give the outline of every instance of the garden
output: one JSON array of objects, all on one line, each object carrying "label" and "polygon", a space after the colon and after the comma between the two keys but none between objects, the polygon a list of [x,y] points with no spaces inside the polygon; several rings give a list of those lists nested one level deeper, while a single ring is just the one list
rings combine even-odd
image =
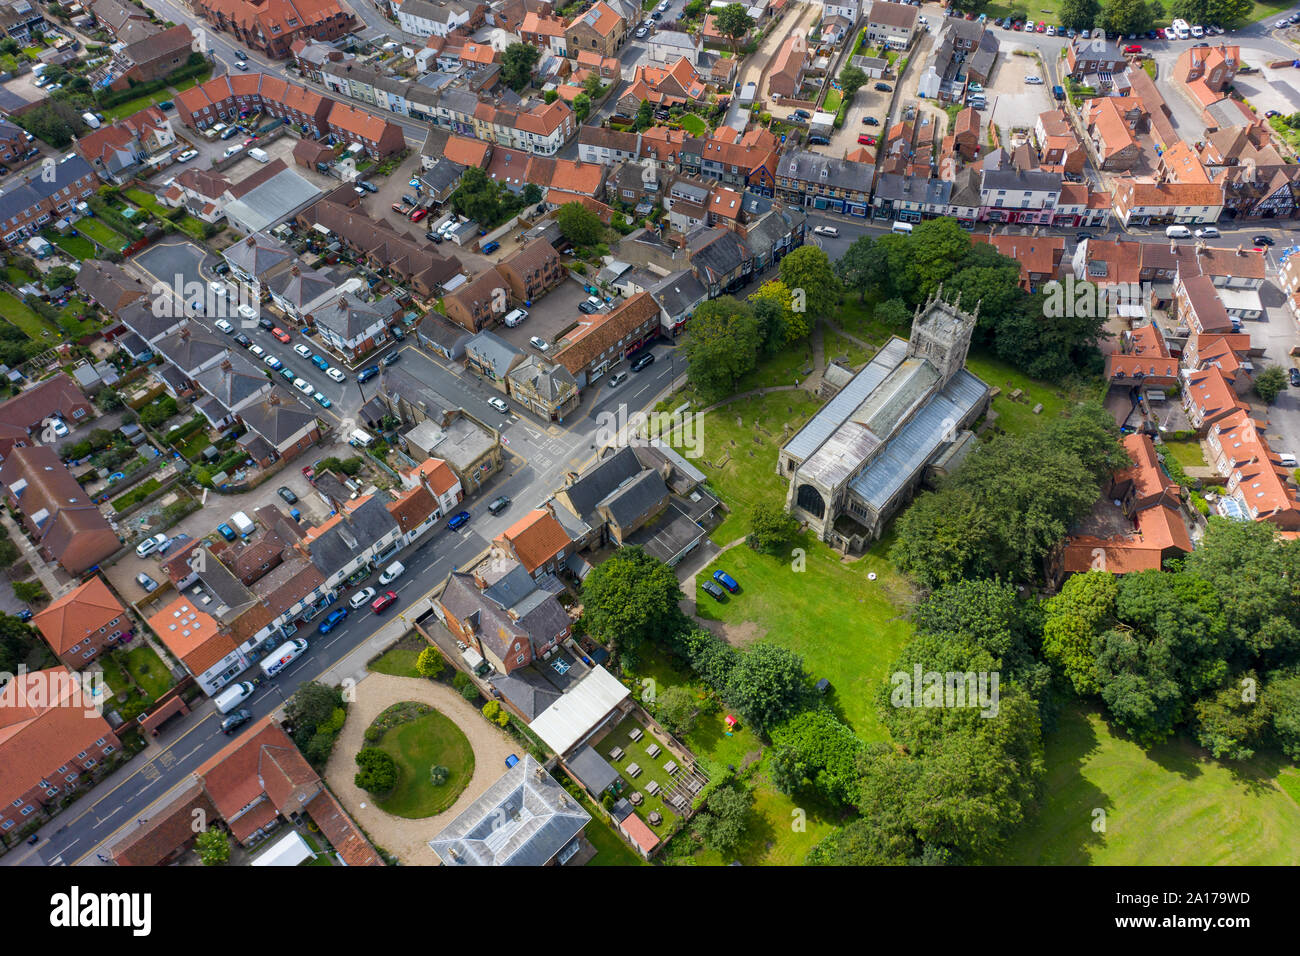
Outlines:
[{"label": "garden", "polygon": [[426,704],[407,701],[392,705],[380,714],[365,731],[367,746],[357,754],[357,786],[372,793],[376,804],[388,813],[405,818],[418,819],[436,815],[453,805],[472,777],[474,766],[473,750],[464,734],[450,719]]}]

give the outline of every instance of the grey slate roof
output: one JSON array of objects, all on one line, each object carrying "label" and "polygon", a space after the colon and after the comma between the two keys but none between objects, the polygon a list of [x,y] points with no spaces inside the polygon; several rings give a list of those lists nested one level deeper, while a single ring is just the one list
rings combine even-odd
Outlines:
[{"label": "grey slate roof", "polygon": [[268,396],[241,409],[239,414],[247,427],[261,435],[278,450],[283,442],[305,427],[316,422],[315,412],[297,400],[294,395],[277,384]]},{"label": "grey slate roof", "polygon": [[444,348],[456,357],[456,351],[463,351],[464,343],[474,336],[462,327],[451,322],[434,310],[427,314],[418,327],[419,335]]},{"label": "grey slate roof", "polygon": [[865,192],[871,188],[872,166],[803,150],[795,149],[784,154],[777,162],[776,175],[814,184]]},{"label": "grey slate roof", "polygon": [[523,667],[506,675],[493,671],[488,680],[493,687],[529,721],[533,720],[560,697],[561,693],[531,667]]},{"label": "grey slate roof", "polygon": [[333,290],[335,283],[329,275],[316,269],[296,267],[273,277],[266,283],[271,292],[284,300],[300,311],[308,305]]},{"label": "grey slate roof", "polygon": [[44,179],[45,167],[41,167],[39,173],[33,173],[33,178],[18,182],[12,182],[5,188],[0,190],[0,223],[5,222],[37,203],[51,197],[80,178],[93,173],[92,167],[83,159],[74,153],[71,158],[52,164],[53,176],[49,182]]},{"label": "grey slate roof", "polygon": [[589,745],[584,744],[565,760],[565,767],[593,794],[601,794],[618,780],[619,772],[603,758]]},{"label": "grey slate roof", "polygon": [[[442,157],[437,160],[430,168],[422,172],[418,177],[426,189],[435,194],[440,194],[445,190],[458,182],[467,167]],[[438,128],[432,126],[431,131]]]},{"label": "grey slate roof", "polygon": [[226,249],[222,257],[233,267],[237,267],[248,275],[259,277],[295,254],[290,248],[278,240],[259,232],[249,236]]},{"label": "grey slate roof", "polygon": [[229,359],[199,374],[195,380],[209,395],[217,399],[227,408],[233,408],[267,388],[270,384],[263,367],[258,367],[240,354],[232,354]]},{"label": "grey slate roof", "polygon": [[631,447],[624,446],[613,454],[594,465],[565,489],[579,514],[589,525],[599,520],[596,514],[596,505],[623,483],[633,478],[642,471],[642,466]]},{"label": "grey slate roof", "polygon": [[466,352],[490,367],[497,379],[503,379],[518,359],[524,356],[524,352],[490,331],[483,331],[474,336],[466,345]]},{"label": "grey slate roof", "polygon": [[130,303],[118,313],[118,318],[132,331],[136,333],[147,342],[155,343],[163,336],[185,324],[186,320],[176,316],[159,316],[154,313],[149,296]]},{"label": "grey slate roof", "polygon": [[311,561],[327,579],[386,535],[398,530],[398,524],[379,497],[373,496],[349,514],[344,514],[338,523],[310,543],[308,547]]},{"label": "grey slate roof", "polygon": [[658,286],[648,290],[664,312],[674,318],[688,311],[707,297],[707,290],[691,271],[682,271],[668,276]]},{"label": "grey slate roof", "polygon": [[446,865],[482,865],[543,866],[567,847],[592,818],[530,755],[526,755],[431,840],[429,845]]},{"label": "grey slate roof", "polygon": [[616,489],[599,502],[597,507],[607,508],[612,518],[620,527],[627,527],[640,518],[657,502],[667,494],[668,490],[663,478],[656,471],[648,470],[642,472]]},{"label": "grey slate roof", "polygon": [[896,174],[882,173],[877,182],[875,195],[893,201],[940,205],[947,206],[954,182],[945,179],[933,178],[924,181],[916,177],[906,177]]},{"label": "grey slate roof", "polygon": [[179,369],[192,377],[200,366],[223,354],[229,354],[229,348],[226,340],[220,339],[198,326],[188,325],[180,330],[157,341],[154,346],[156,351]]},{"label": "grey slate roof", "polygon": [[535,392],[546,400],[556,400],[577,387],[576,381],[571,373],[562,365],[549,362],[539,356],[530,355],[507,375],[510,380],[520,382],[527,382]]},{"label": "grey slate roof", "polygon": [[400,308],[396,300],[387,297],[376,302],[364,302],[350,292],[338,297],[330,296],[317,303],[313,303],[310,312],[316,324],[332,331],[345,340],[350,341],[357,339],[369,328],[378,323],[387,322]]},{"label": "grey slate roof", "polygon": [[726,276],[742,266],[748,254],[748,250],[740,240],[729,230],[719,228],[714,230],[706,230],[702,237],[704,241],[692,249],[690,259],[693,266],[719,278]]}]

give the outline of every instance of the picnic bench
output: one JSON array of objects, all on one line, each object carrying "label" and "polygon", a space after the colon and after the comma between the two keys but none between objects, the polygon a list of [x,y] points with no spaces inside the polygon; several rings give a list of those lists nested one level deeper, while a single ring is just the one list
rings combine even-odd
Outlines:
[{"label": "picnic bench", "polygon": [[661,749],[657,743],[650,743],[647,748],[647,754],[652,758],[657,758],[661,751]]},{"label": "picnic bench", "polygon": [[641,773],[641,769],[637,763],[632,763],[628,765],[626,772],[629,776],[633,778],[637,777]]},{"label": "picnic bench", "polygon": [[676,773],[679,768],[675,761],[669,760],[664,766],[665,771],[671,775]]},{"label": "picnic bench", "polygon": [[616,746],[610,750],[609,755],[610,758],[615,761],[621,760],[625,755],[623,750],[620,747]]},{"label": "picnic bench", "polygon": [[652,780],[646,784],[646,789],[649,794],[653,796],[657,794],[661,788],[657,782]]},{"label": "picnic bench", "polygon": [[638,727],[631,729],[629,735],[630,739],[635,742],[640,740],[643,736],[643,731]]}]

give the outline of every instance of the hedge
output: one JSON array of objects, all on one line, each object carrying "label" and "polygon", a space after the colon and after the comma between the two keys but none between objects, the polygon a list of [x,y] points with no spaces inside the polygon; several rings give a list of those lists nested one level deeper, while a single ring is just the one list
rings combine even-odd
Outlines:
[{"label": "hedge", "polygon": [[110,108],[133,99],[149,95],[166,89],[170,86],[198,76],[211,69],[211,65],[201,53],[192,52],[186,64],[162,79],[138,83],[128,79],[128,86],[121,90],[104,90],[95,97],[100,108]]}]

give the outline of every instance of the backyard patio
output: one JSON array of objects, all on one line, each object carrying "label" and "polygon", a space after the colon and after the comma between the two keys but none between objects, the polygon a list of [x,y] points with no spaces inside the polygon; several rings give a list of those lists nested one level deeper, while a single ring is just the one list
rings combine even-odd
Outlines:
[{"label": "backyard patio", "polygon": [[703,788],[706,778],[693,770],[649,729],[642,726],[634,716],[628,716],[592,746],[620,775],[617,795],[628,799],[636,809],[636,813],[661,834],[666,833],[678,819],[688,813],[694,794]]}]

